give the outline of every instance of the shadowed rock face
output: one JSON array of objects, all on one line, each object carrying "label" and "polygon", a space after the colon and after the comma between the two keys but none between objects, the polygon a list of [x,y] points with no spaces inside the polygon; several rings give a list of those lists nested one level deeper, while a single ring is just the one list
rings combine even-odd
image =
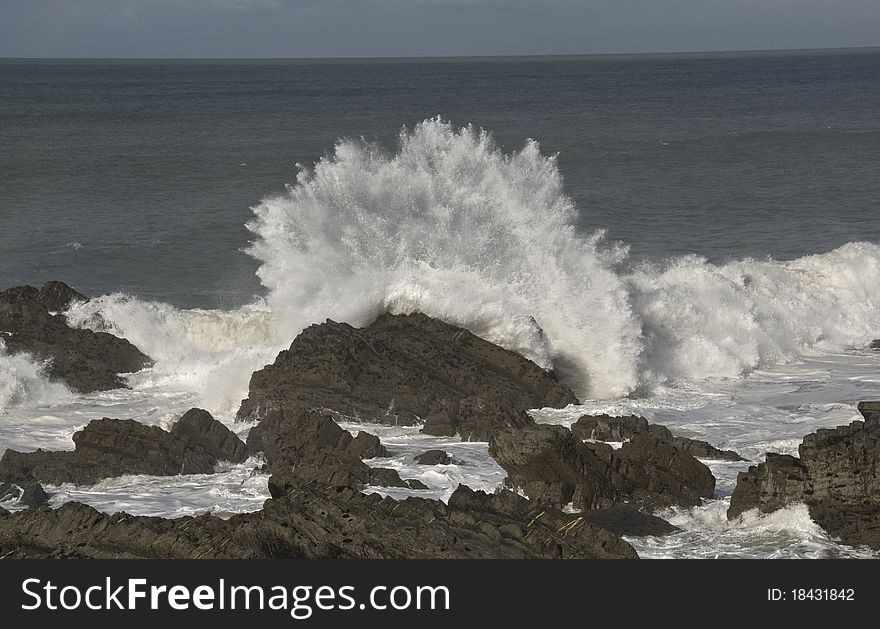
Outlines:
[{"label": "shadowed rock face", "polygon": [[205,411],[193,409],[181,419],[182,425],[168,432],[154,426],[146,426],[135,421],[106,418],[92,421],[83,429],[74,434],[75,451],[40,451],[25,453],[8,450],[0,460],[0,479],[13,481],[17,479],[33,477],[42,482],[56,485],[67,482],[78,484],[93,484],[102,479],[129,474],[168,475],[202,473],[212,473],[219,459],[242,463],[247,457],[246,445]]},{"label": "shadowed rock face", "polygon": [[821,429],[805,437],[799,448],[800,458],[768,453],[765,462],[739,474],[727,516],[733,518],[752,508],[768,513],[793,503],[804,502],[808,505],[811,517],[822,527],[848,544],[880,548],[880,402],[862,402],[858,408],[866,419],[833,429]]},{"label": "shadowed rock face", "polygon": [[591,524],[583,518],[550,509],[540,509],[508,491],[492,496],[460,486],[446,505],[438,501],[411,498],[401,502],[344,488],[330,488],[304,485],[283,496],[267,501],[261,512],[234,516],[227,521],[208,515],[192,518],[168,519],[101,513],[83,504],[70,502],[56,510],[40,509],[0,515],[0,556],[19,558],[521,558],[638,558],[633,548],[616,536]]},{"label": "shadowed rock face", "polygon": [[291,408],[326,409],[365,421],[396,425],[411,425],[424,421],[424,432],[435,435],[460,435],[465,439],[486,440],[497,429],[512,426],[524,427],[533,423],[525,411],[534,407],[561,407],[577,401],[572,392],[532,362],[515,353],[496,346],[460,328],[418,314],[408,315],[383,315],[367,328],[359,329],[331,321],[305,329],[272,364],[253,374],[248,395],[238,413],[239,418],[262,420],[269,412]]},{"label": "shadowed rock face", "polygon": [[657,424],[649,424],[646,418],[635,416],[627,416],[615,417],[607,415],[583,415],[571,428],[572,432],[582,439],[590,439],[606,442],[620,442],[632,439],[637,434],[651,434],[662,440],[670,442],[682,451],[698,458],[731,461],[743,461],[742,456],[731,450],[721,450],[704,441],[675,436],[667,427]]},{"label": "shadowed rock face", "polygon": [[524,492],[530,499],[542,504],[562,506],[571,502],[578,510],[608,507],[624,502],[650,507],[677,505],[692,506],[713,495],[715,480],[707,467],[669,442],[650,434],[638,433],[618,451],[603,443],[585,443],[566,428],[559,426],[537,425],[527,429],[513,429],[498,433],[491,438],[489,453],[508,473],[507,484]]},{"label": "shadowed rock face", "polygon": [[16,287],[0,293],[0,331],[7,333],[0,336],[8,353],[26,352],[41,360],[48,360],[47,374],[52,378],[60,380],[74,390],[86,393],[124,387],[125,383],[118,374],[140,371],[152,361],[128,341],[103,332],[69,328],[63,316],[51,313],[62,311],[75,301],[84,301],[85,297],[61,282],[49,282],[40,289],[28,286]]}]

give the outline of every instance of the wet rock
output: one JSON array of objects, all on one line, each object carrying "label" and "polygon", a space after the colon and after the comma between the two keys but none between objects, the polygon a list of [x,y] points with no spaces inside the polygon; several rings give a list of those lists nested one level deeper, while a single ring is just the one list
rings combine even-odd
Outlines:
[{"label": "wet rock", "polygon": [[683,437],[673,437],[672,442],[676,446],[683,451],[699,459],[712,460],[719,460],[733,462],[745,461],[746,460],[733,450],[722,450],[712,445],[705,441],[692,439]]},{"label": "wet rock", "polygon": [[632,547],[612,533],[595,526],[580,517],[538,507],[508,492],[495,496],[459,487],[447,504],[413,497],[403,501],[361,493],[350,488],[301,485],[295,490],[267,502],[261,512],[237,515],[225,520],[208,515],[175,519],[103,514],[81,503],[68,503],[58,509],[29,510],[0,517],[0,556],[19,558],[402,558],[638,558]]},{"label": "wet rock", "polygon": [[880,350],[880,339],[875,339],[874,341],[873,339],[869,345],[869,349]]},{"label": "wet rock", "polygon": [[650,424],[645,418],[637,416],[623,416],[617,417],[604,415],[583,415],[571,428],[572,432],[581,438],[605,442],[621,442],[629,440],[639,434],[648,434],[672,443],[681,450],[697,458],[714,460],[737,461],[744,460],[739,454],[731,450],[721,450],[705,441],[676,436],[665,426],[657,424]]},{"label": "wet rock", "polygon": [[362,432],[355,438],[335,422],[331,412],[293,408],[269,412],[249,433],[247,444],[251,453],[264,452],[269,470],[280,477],[275,482],[290,488],[302,483],[314,482],[323,485],[349,487],[360,489],[367,485],[394,486],[401,487],[406,486],[394,470],[378,471],[364,463],[361,459],[388,455],[375,436]]},{"label": "wet rock", "polygon": [[364,431],[359,431],[349,445],[347,449],[361,459],[368,459],[380,457],[389,457],[388,451],[381,443],[378,437]]},{"label": "wet rock", "polygon": [[248,456],[247,446],[233,432],[203,409],[193,408],[186,412],[172,427],[170,433],[202,448],[216,460],[237,463],[244,462]]},{"label": "wet rock", "polygon": [[26,352],[48,363],[46,370],[49,377],[60,380],[74,390],[86,393],[124,387],[125,383],[119,374],[139,371],[150,364],[150,359],[128,341],[107,333],[69,327],[62,315],[52,313],[64,310],[72,302],[86,298],[61,282],[49,282],[40,289],[28,286],[16,287],[0,293],[0,331],[7,332],[1,337],[6,351],[13,354]]},{"label": "wet rock", "polygon": [[449,454],[442,450],[438,450],[429,450],[415,457],[415,461],[417,464],[430,466],[439,465],[447,465],[452,463],[453,459]]},{"label": "wet rock", "polygon": [[692,506],[713,495],[715,480],[707,467],[669,442],[648,434],[637,434],[618,451],[603,443],[585,443],[569,430],[561,426],[537,425],[527,429],[503,431],[490,439],[489,454],[508,472],[507,485],[520,490],[535,502],[561,507],[571,502],[577,510],[609,507],[622,502],[630,502],[651,507],[678,505]]},{"label": "wet rock", "polygon": [[389,468],[379,468],[370,468],[370,483],[374,485],[386,487],[410,487],[407,483],[401,479],[397,471]]},{"label": "wet rock", "polygon": [[429,489],[428,485],[417,479],[408,479],[404,481],[410,489],[417,490],[425,490]]},{"label": "wet rock", "polygon": [[194,437],[167,432],[158,427],[144,425],[132,420],[105,419],[95,420],[73,435],[75,451],[41,451],[22,453],[8,449],[0,461],[0,479],[14,479],[32,476],[42,482],[58,485],[66,482],[83,485],[93,484],[102,479],[131,474],[166,475],[212,473],[220,455],[229,452],[242,453],[245,445],[221,425],[208,415],[209,422],[200,414],[189,413],[189,418],[180,432],[190,432]]},{"label": "wet rock", "polygon": [[20,504],[30,508],[35,508],[48,504],[48,496],[43,488],[33,476],[27,475],[17,477],[10,475],[4,480],[0,482],[0,501],[8,501],[17,500]]},{"label": "wet rock", "polygon": [[619,505],[608,508],[583,511],[579,515],[594,525],[619,535],[639,537],[648,536],[661,536],[679,532],[679,528],[659,517],[645,513],[627,505]]},{"label": "wet rock", "polygon": [[866,419],[832,429],[821,429],[805,437],[799,448],[800,458],[769,453],[765,462],[739,474],[727,516],[733,518],[752,508],[768,513],[791,504],[803,502],[808,505],[811,517],[830,533],[840,537],[844,543],[880,548],[880,402],[863,402],[858,407]]},{"label": "wet rock", "polygon": [[242,402],[238,418],[261,420],[273,411],[296,408],[327,409],[358,420],[395,425],[412,425],[424,422],[423,432],[435,435],[460,435],[466,439],[487,439],[494,430],[511,426],[525,427],[533,423],[525,410],[547,406],[562,407],[577,400],[570,390],[555,380],[553,376],[522,356],[489,343],[467,331],[420,314],[404,315],[384,315],[363,330],[331,321],[305,329],[273,363],[252,374],[248,398]]}]

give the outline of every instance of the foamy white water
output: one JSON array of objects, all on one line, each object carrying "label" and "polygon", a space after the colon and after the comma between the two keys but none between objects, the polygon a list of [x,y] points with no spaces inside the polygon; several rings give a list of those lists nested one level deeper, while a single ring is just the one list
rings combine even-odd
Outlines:
[{"label": "foamy white water", "polygon": [[[381,312],[422,312],[462,326],[555,371],[585,399],[583,406],[534,412],[539,421],[569,424],[585,412],[635,413],[758,461],[766,451],[793,453],[804,434],[857,419],[856,402],[880,396],[880,353],[857,349],[880,335],[880,246],[870,243],[850,243],[832,251],[789,261],[747,259],[716,265],[694,256],[638,265],[629,259],[625,245],[606,242],[601,232],[586,235],[575,229],[576,208],[564,193],[554,157],[543,156],[533,141],[509,156],[498,149],[487,133],[431,120],[401,134],[398,151],[390,154],[356,141],[339,141],[333,154],[301,173],[285,195],[266,199],[254,208],[252,253],[261,263],[259,274],[268,296],[238,310],[183,310],[117,293],[74,306],[66,315],[71,324],[116,333],[132,341],[156,361],[154,367],[129,377],[130,389],[79,397],[42,377],[41,366],[23,356],[0,355],[0,447],[70,449],[72,432],[102,415],[167,425],[191,406],[201,406],[241,433],[248,429],[231,421],[254,370],[271,361],[305,326],[329,318],[365,326]],[[753,514],[733,524],[721,517],[741,465],[712,463],[718,482],[717,500],[697,509],[666,514],[685,531],[668,538],[633,541],[642,554],[653,556],[793,556],[863,552],[843,548],[816,529],[798,506],[767,518]],[[74,497],[103,508],[170,516],[207,510],[230,513],[257,509],[265,497],[265,478],[251,477],[252,465],[197,479],[125,477],[87,488],[56,487],[55,502]],[[491,492],[505,477],[483,444],[425,437],[412,431],[369,426],[388,446],[392,456],[369,463],[394,468],[429,485],[426,491],[373,488],[396,497],[415,495],[447,499],[459,482]],[[428,468],[414,464],[413,456],[429,448],[443,448],[462,463]]]}]

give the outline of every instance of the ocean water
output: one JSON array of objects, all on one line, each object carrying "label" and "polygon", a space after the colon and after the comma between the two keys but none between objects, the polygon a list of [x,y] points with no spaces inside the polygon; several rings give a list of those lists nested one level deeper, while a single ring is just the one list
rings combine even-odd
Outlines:
[{"label": "ocean water", "polygon": [[[421,311],[457,324],[558,372],[584,402],[575,408],[533,411],[537,421],[569,424],[585,412],[636,413],[759,462],[766,451],[794,453],[803,434],[855,420],[858,400],[880,398],[880,353],[865,348],[880,332],[880,119],[880,52],[836,52],[651,57],[260,62],[0,62],[0,287],[59,278],[96,298],[65,313],[71,325],[112,331],[129,339],[157,361],[152,368],[128,377],[132,389],[78,396],[44,378],[40,363],[0,351],[0,449],[72,448],[71,434],[92,419],[110,415],[166,426],[192,405],[206,408],[244,436],[250,426],[232,422],[251,373],[274,358],[304,326],[330,318],[364,326],[380,313]],[[724,513],[741,464],[711,463],[719,482],[715,498],[699,508],[662,513],[683,530],[674,536],[630,540],[643,557],[774,557],[873,556],[869,550],[843,547],[811,522],[803,506],[727,523]],[[164,515],[255,511],[269,493],[257,459],[206,476],[114,478],[92,487],[51,487],[55,505],[74,498],[108,511]],[[459,482],[490,491],[505,478],[483,443],[465,443],[372,426],[393,455],[370,464],[394,467],[429,486],[418,494],[446,500]],[[460,463],[430,468],[414,465],[413,456],[432,446],[449,450]],[[401,498],[400,489],[372,488]]]}]

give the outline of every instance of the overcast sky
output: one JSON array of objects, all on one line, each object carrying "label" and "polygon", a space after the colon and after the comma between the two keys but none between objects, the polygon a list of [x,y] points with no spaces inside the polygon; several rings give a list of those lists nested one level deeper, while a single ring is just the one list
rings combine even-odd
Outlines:
[{"label": "overcast sky", "polygon": [[880,0],[149,0],[0,0],[0,57],[330,57],[617,53],[873,46],[880,45]]}]

